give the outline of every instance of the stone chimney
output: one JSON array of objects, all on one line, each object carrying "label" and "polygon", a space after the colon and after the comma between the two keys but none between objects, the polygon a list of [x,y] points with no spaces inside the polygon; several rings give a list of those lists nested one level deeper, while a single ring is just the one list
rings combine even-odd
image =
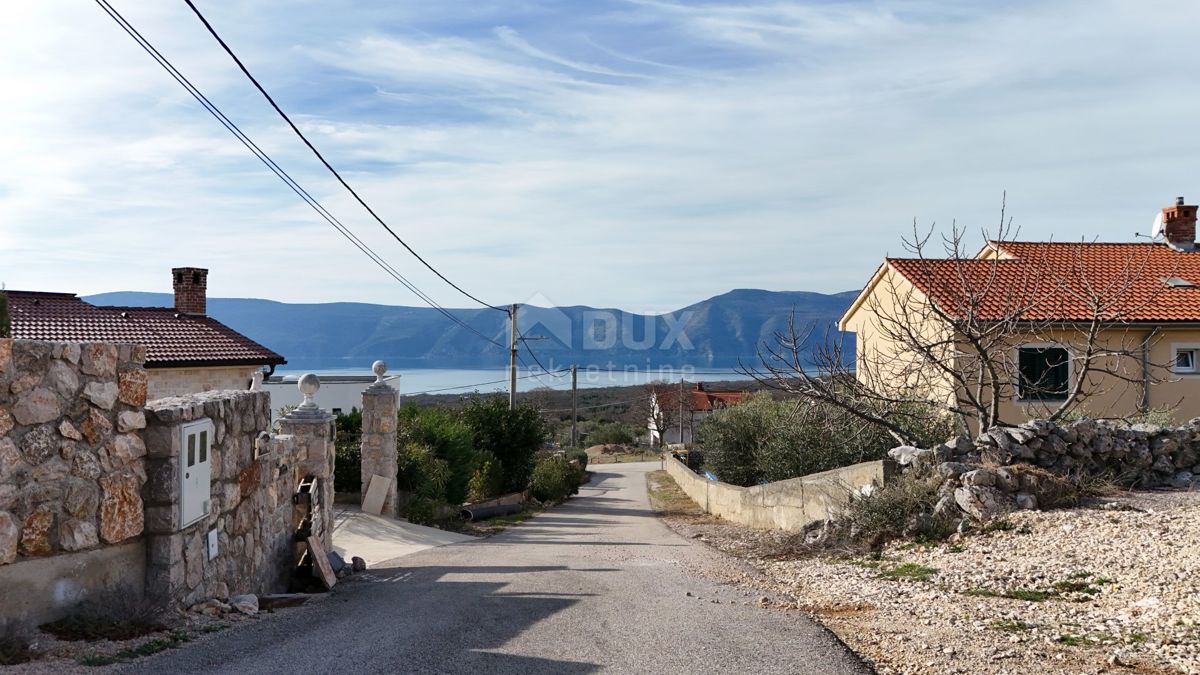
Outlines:
[{"label": "stone chimney", "polygon": [[1191,251],[1195,249],[1196,239],[1197,205],[1185,205],[1183,197],[1178,197],[1175,205],[1162,209],[1163,225],[1162,229],[1165,241],[1169,247],[1179,250]]},{"label": "stone chimney", "polygon": [[[189,267],[172,268],[175,305],[175,310],[180,313],[202,315],[206,315],[206,282],[208,269]],[[1195,207],[1191,207],[1193,215],[1193,229],[1194,221]]]}]

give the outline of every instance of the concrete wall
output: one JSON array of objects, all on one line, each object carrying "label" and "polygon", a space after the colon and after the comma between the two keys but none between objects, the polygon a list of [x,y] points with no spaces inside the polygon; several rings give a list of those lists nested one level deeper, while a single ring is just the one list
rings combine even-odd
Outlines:
[{"label": "concrete wall", "polygon": [[228,390],[248,390],[254,372],[260,368],[254,366],[232,366],[213,368],[152,368],[147,370],[149,381],[148,398],[152,400],[161,398],[182,396],[209,391]]},{"label": "concrete wall", "polygon": [[0,584],[3,588],[3,600],[0,604],[0,624],[13,623],[18,625],[33,626],[60,618],[75,604],[91,596],[116,589],[123,594],[130,593],[137,597],[142,597],[146,560],[145,543],[141,537],[123,544],[45,558],[25,559],[0,568]]},{"label": "concrete wall", "polygon": [[798,478],[750,487],[742,487],[708,480],[669,455],[664,461],[667,471],[688,496],[707,512],[746,526],[767,529],[799,530],[810,524],[830,517],[847,502],[851,491],[873,484],[881,484],[893,475],[895,464],[883,461],[868,462]]}]

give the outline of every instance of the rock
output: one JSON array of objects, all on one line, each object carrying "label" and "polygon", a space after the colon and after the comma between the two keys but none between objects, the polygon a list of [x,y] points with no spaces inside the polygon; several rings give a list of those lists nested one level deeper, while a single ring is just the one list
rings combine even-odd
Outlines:
[{"label": "rock", "polygon": [[94,523],[71,518],[64,520],[60,526],[59,539],[61,548],[67,551],[77,551],[97,546],[99,542],[97,531]]},{"label": "rock", "polygon": [[139,408],[143,407],[146,402],[148,386],[148,379],[144,370],[124,370],[120,372],[118,379],[118,400],[128,405]]},{"label": "rock", "polygon": [[[5,511],[0,511],[0,564],[5,564],[12,563],[16,558],[19,540],[19,531],[16,522],[11,514]],[[0,339],[0,343],[5,342]]]},{"label": "rock", "polygon": [[203,602],[193,605],[189,610],[207,616],[220,616],[231,611],[233,607],[217,598],[212,598]]},{"label": "rock", "polygon": [[958,515],[960,511],[953,496],[948,495],[941,497],[933,509],[933,515],[937,517],[942,517],[946,518]]},{"label": "rock", "polygon": [[65,400],[72,400],[78,391],[80,383],[75,370],[68,364],[60,360],[56,360],[51,363],[43,383],[52,389]]},{"label": "rock", "polygon": [[993,473],[994,480],[993,485],[998,489],[1004,492],[1014,492],[1018,490],[1020,483],[1019,479],[1013,472],[1006,468],[996,468]]},{"label": "rock", "polygon": [[81,425],[81,430],[88,443],[94,447],[100,447],[103,443],[112,433],[113,428],[111,423],[105,416],[95,409],[90,409],[88,417],[84,419]]},{"label": "rock", "polygon": [[22,452],[28,462],[32,465],[37,465],[58,454],[59,448],[59,438],[54,426],[50,424],[43,424],[26,433],[20,444]]},{"label": "rock", "polygon": [[114,544],[141,534],[144,527],[143,504],[140,493],[140,482],[137,476],[130,471],[104,476],[100,479],[102,498],[100,508],[100,534],[105,543]]},{"label": "rock", "polygon": [[0,373],[8,372],[11,361],[12,351],[12,339],[0,338]]},{"label": "rock", "polygon": [[15,479],[18,473],[22,473],[27,470],[21,454],[18,450],[16,445],[10,440],[6,438],[0,438],[0,480],[6,481]]},{"label": "rock", "polygon": [[61,404],[56,394],[49,389],[42,387],[37,387],[23,394],[22,394],[12,409],[12,414],[17,423],[23,425],[29,425],[40,424],[57,419],[62,413]]},{"label": "rock", "polygon": [[939,476],[950,479],[957,479],[965,473],[971,470],[967,464],[956,462],[943,462],[937,466],[936,470]]},{"label": "rock", "polygon": [[335,551],[330,551],[326,554],[332,569],[335,573],[337,573],[347,566],[342,556]]},{"label": "rock", "polygon": [[30,479],[37,483],[49,484],[58,482],[67,477],[71,467],[63,460],[56,456],[34,467],[30,474]]},{"label": "rock", "polygon": [[11,415],[7,409],[0,407],[0,437],[6,436],[14,427],[15,423]]},{"label": "rock", "polygon": [[110,470],[121,468],[129,463],[146,455],[146,448],[142,439],[137,434],[120,434],[113,438],[112,442],[104,449],[111,466],[105,467]]},{"label": "rock", "polygon": [[251,594],[233,596],[230,600],[230,605],[238,611],[244,614],[253,616],[259,612],[259,604],[257,596]]},{"label": "rock", "polygon": [[70,420],[64,419],[60,423],[58,428],[59,434],[68,439],[79,441],[83,440],[83,436],[79,430],[74,426]]},{"label": "rock", "polygon": [[20,551],[22,555],[32,557],[50,556],[52,552],[52,540],[51,533],[54,523],[54,512],[41,508],[29,514],[26,518],[21,532]]},{"label": "rock", "polygon": [[899,446],[888,451],[888,455],[902,466],[913,466],[930,461],[935,457],[934,451],[929,449],[922,449],[911,446]]},{"label": "rock", "polygon": [[1185,489],[1191,486],[1194,476],[1191,472],[1186,470],[1175,473],[1166,483],[1171,487],[1181,489]]},{"label": "rock", "polygon": [[963,511],[978,521],[987,521],[998,515],[1002,515],[1010,510],[1008,503],[1003,494],[994,488],[985,486],[965,486],[956,489],[954,493],[955,501]]},{"label": "rock", "polygon": [[82,450],[77,450],[72,462],[72,467],[71,471],[72,475],[82,478],[86,480],[94,481],[100,477],[102,470],[99,462],[95,454],[89,450]]},{"label": "rock", "polygon": [[89,343],[82,345],[80,359],[80,367],[84,374],[96,376],[111,376],[116,374],[116,367],[118,354],[116,345],[105,343]]},{"label": "rock", "polygon": [[352,570],[355,572],[361,572],[367,570],[367,565],[364,559],[355,555],[351,560],[352,566]]},{"label": "rock", "polygon": [[63,505],[65,512],[74,518],[91,520],[95,518],[99,506],[100,490],[92,481],[74,479],[69,481]]},{"label": "rock", "polygon": [[110,410],[115,403],[118,395],[118,388],[116,383],[112,382],[90,382],[84,388],[83,397],[87,399],[94,405],[105,410]]},{"label": "rock", "polygon": [[996,478],[995,475],[991,470],[981,468],[966,472],[961,476],[962,484],[969,486],[994,486]]},{"label": "rock", "polygon": [[960,456],[969,454],[975,451],[976,448],[974,442],[969,438],[965,436],[959,436],[947,442],[947,445],[953,445],[956,455]]},{"label": "rock", "polygon": [[122,433],[146,428],[146,421],[143,411],[124,411],[118,414],[117,430]]},{"label": "rock", "polygon": [[1023,510],[1037,510],[1037,501],[1035,496],[1028,493],[1019,493],[1015,495],[1015,500],[1017,508]]}]

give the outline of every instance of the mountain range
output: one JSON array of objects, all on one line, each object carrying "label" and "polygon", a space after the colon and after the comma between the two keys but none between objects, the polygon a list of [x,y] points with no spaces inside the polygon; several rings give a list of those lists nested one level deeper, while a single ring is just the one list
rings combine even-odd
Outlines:
[{"label": "mountain range", "polygon": [[[830,294],[737,289],[664,315],[641,315],[615,309],[578,306],[548,308],[525,305],[518,311],[520,334],[529,338],[520,352],[523,363],[532,366],[537,359],[551,370],[572,364],[610,368],[708,367],[727,368],[757,363],[756,349],[786,327],[793,313],[798,327],[816,326],[813,340],[822,337],[852,301],[858,291]],[[209,315],[288,358],[286,369],[365,369],[377,358],[396,368],[495,368],[507,364],[509,321],[506,313],[492,309],[446,309],[463,323],[455,323],[433,308],[342,302],[314,304],[286,303],[262,299],[208,298]],[[92,304],[115,306],[173,306],[172,294],[116,291],[83,298]]]}]

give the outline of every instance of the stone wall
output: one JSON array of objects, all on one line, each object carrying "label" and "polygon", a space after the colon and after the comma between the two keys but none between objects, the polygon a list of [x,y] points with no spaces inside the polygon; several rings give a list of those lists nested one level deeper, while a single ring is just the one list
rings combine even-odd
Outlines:
[{"label": "stone wall", "polygon": [[962,436],[928,450],[903,445],[890,451],[891,456],[908,470],[935,472],[941,479],[942,498],[937,508],[941,515],[966,515],[982,521],[1015,509],[1030,509],[1057,505],[1064,490],[1098,477],[1132,487],[1191,487],[1200,475],[1200,417],[1179,428],[1140,424],[1131,426],[1109,421],[1081,420],[1061,425],[1037,419],[1014,427],[994,427],[973,440]]},{"label": "stone wall", "polygon": [[140,494],[146,476],[144,463],[145,447],[138,431],[146,425],[142,410],[147,394],[147,378],[143,366],[146,352],[142,346],[99,343],[62,343],[0,339],[0,566],[27,558],[39,558],[118,544],[140,535],[143,530],[143,505]]},{"label": "stone wall", "polygon": [[673,457],[667,456],[664,461],[666,469],[688,496],[707,512],[749,527],[797,531],[832,517],[848,502],[852,494],[869,486],[881,484],[893,474],[893,464],[889,461],[868,462],[807,476],[750,487],[742,487],[709,480],[693,472]]},{"label": "stone wall", "polygon": [[149,380],[148,399],[153,400],[161,398],[182,396],[208,391],[231,390],[244,390],[248,388],[253,374],[258,368],[254,366],[232,366],[216,368],[152,368],[147,370]]},{"label": "stone wall", "polygon": [[[399,506],[396,479],[398,464],[396,446],[398,421],[397,414],[399,395],[397,390],[384,383],[382,377],[387,365],[383,365],[378,373],[380,380],[365,390],[362,395],[361,469],[361,495],[366,498],[371,481],[374,476],[382,476],[389,482],[382,504],[382,514],[394,518],[399,516]],[[383,362],[377,362],[376,367],[380,366]]]},{"label": "stone wall", "polygon": [[[271,404],[268,392],[218,391],[155,400],[147,405],[148,426],[146,433],[148,483],[145,491],[147,515],[147,595],[187,606],[212,597],[223,598],[242,593],[266,593],[286,590],[290,571],[300,551],[294,537],[296,517],[292,496],[298,482],[308,471],[313,457],[332,456],[332,435],[313,433],[269,437]],[[180,429],[184,424],[207,418],[213,422],[209,513],[199,521],[180,529],[180,475],[183,453]],[[217,541],[216,556],[209,555],[208,537],[215,530]]]}]

